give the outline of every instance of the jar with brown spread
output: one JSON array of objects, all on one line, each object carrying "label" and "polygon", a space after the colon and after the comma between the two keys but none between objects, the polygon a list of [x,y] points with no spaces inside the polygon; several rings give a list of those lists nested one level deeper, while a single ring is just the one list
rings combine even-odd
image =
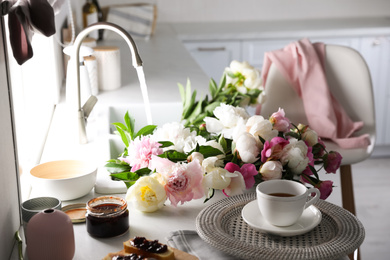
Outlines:
[{"label": "jar with brown spread", "polygon": [[128,230],[129,226],[129,212],[127,208],[127,201],[119,197],[111,196],[102,196],[92,199],[87,202],[87,207],[86,220],[87,232],[91,235],[95,237],[100,237],[104,238],[117,236],[123,234]]}]

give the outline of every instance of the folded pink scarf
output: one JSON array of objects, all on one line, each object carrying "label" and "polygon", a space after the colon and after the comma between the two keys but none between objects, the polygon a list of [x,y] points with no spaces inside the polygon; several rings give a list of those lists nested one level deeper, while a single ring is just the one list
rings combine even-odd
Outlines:
[{"label": "folded pink scarf", "polygon": [[370,143],[369,135],[352,136],[352,134],[362,128],[364,122],[353,122],[346,113],[341,105],[333,96],[329,90],[327,83],[324,66],[325,54],[325,45],[322,43],[316,43],[312,44],[307,38],[288,45],[283,49],[265,53],[264,59],[264,63],[262,71],[263,83],[265,85],[271,64],[274,63],[278,69],[290,83],[302,99],[306,115],[310,128],[316,131],[321,138],[329,139],[335,142],[342,148],[346,149],[367,147]]}]

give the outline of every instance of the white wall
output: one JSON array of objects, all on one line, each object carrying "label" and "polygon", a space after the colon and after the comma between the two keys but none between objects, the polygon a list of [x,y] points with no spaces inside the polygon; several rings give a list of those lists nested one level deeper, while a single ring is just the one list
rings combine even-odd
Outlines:
[{"label": "white wall", "polygon": [[[273,20],[298,19],[342,18],[343,17],[361,17],[390,16],[390,0],[142,0],[99,0],[101,6],[120,3],[139,2],[157,2],[158,10],[158,21],[163,22],[200,22],[223,21]],[[81,2],[78,0],[72,0],[75,2]]]}]

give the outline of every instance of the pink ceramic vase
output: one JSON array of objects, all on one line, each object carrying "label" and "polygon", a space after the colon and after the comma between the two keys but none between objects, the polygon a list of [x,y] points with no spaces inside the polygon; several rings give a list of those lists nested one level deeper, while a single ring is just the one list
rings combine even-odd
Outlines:
[{"label": "pink ceramic vase", "polygon": [[53,259],[60,260],[70,260],[73,258],[75,251],[75,247],[73,225],[69,216],[60,210],[50,209],[46,209],[32,217],[29,222],[26,230],[27,250],[28,259],[31,260]]}]

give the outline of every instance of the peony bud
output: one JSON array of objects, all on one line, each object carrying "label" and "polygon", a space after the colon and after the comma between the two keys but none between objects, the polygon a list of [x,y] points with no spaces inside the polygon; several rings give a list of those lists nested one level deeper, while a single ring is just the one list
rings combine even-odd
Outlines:
[{"label": "peony bud", "polygon": [[263,181],[264,180],[281,179],[282,175],[283,166],[282,166],[281,162],[277,161],[266,161],[261,167],[259,171],[262,176]]},{"label": "peony bud", "polygon": [[342,156],[337,152],[332,151],[325,155],[324,158],[324,167],[327,173],[336,173],[337,169],[340,167],[342,159]]},{"label": "peony bud", "polygon": [[325,181],[322,181],[319,183],[315,185],[315,188],[319,189],[321,194],[320,197],[320,199],[324,200],[327,199],[332,192],[333,188],[333,182],[329,180]]}]

